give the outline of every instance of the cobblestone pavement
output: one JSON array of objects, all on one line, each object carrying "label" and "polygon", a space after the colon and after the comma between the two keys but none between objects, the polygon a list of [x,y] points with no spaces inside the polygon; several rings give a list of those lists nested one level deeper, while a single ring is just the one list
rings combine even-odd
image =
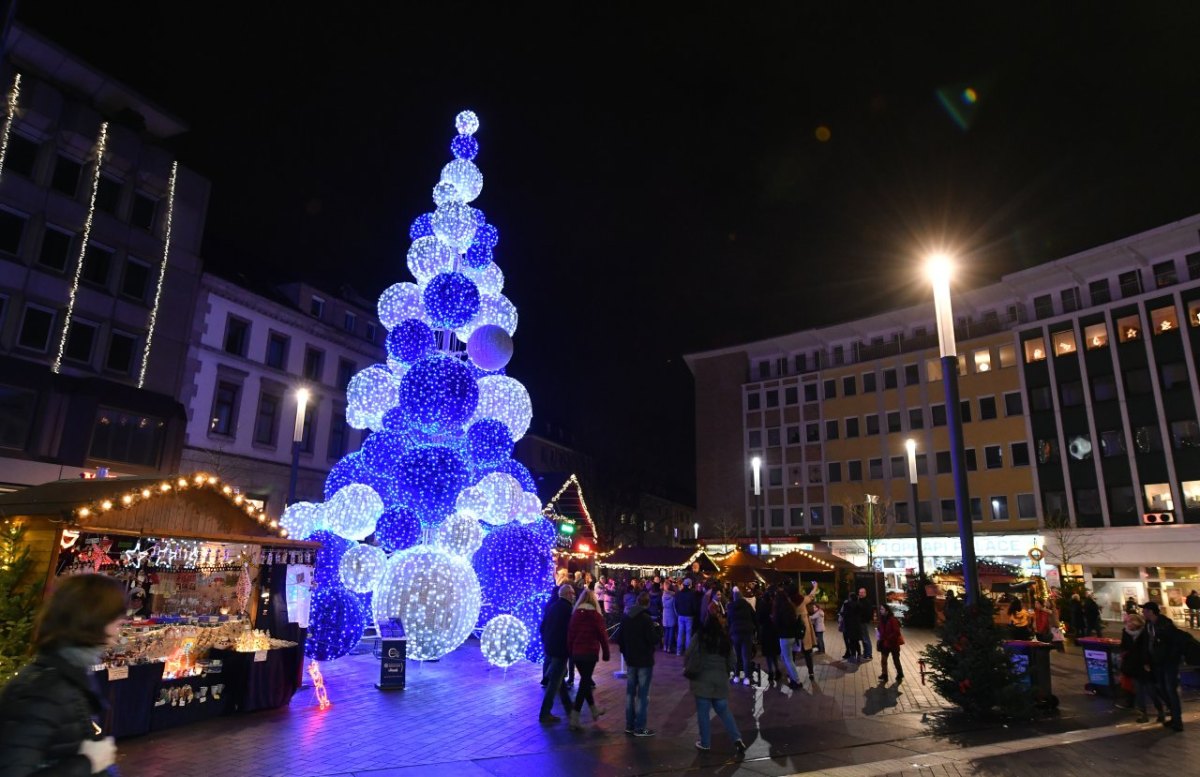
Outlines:
[{"label": "cobblestone pavement", "polygon": [[[538,724],[540,668],[524,662],[505,671],[487,666],[473,640],[439,662],[410,663],[406,690],[381,693],[373,687],[379,665],[369,654],[344,658],[323,667],[333,707],[318,712],[311,689],[299,691],[286,709],[222,718],[120,742],[120,768],[126,777],[208,777],[212,775],[342,777],[399,777],[499,775],[793,774],[876,764],[907,775],[903,759],[1001,744],[1019,751],[1018,739],[1131,722],[1131,717],[1104,699],[1083,694],[1082,658],[1071,654],[1051,656],[1055,690],[1063,700],[1062,714],[1033,725],[989,728],[961,720],[920,680],[916,657],[931,635],[913,630],[903,651],[904,683],[878,684],[879,663],[854,665],[817,655],[815,683],[806,681],[802,690],[732,686],[730,704],[749,750],[742,763],[730,758],[731,742],[715,720],[712,752],[696,752],[697,726],[694,707],[678,656],[659,654],[652,683],[649,724],[659,735],[635,739],[624,735],[624,681],[612,678],[618,662],[598,665],[596,697],[609,714],[581,732]],[[1163,733],[1139,731],[1101,740],[1107,746],[1154,750]],[[1025,774],[1021,772],[961,771],[977,764],[942,758],[937,765],[960,770],[948,774]],[[1001,759],[982,751],[977,768],[990,768]],[[1061,746],[1030,751],[1030,759],[1048,758]],[[912,774],[940,774],[927,768]],[[1133,770],[1123,774],[1162,773]]]}]

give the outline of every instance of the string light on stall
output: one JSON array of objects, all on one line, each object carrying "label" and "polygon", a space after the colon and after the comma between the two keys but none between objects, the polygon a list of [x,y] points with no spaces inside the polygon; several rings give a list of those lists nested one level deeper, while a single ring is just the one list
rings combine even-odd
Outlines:
[{"label": "string light on stall", "polygon": [[55,359],[52,365],[52,371],[57,374],[61,372],[61,366],[67,342],[72,317],[82,273],[83,264],[90,238],[90,234],[93,223],[97,193],[104,156],[106,151],[108,122],[103,122],[100,127],[99,135],[94,149],[95,161],[92,177],[88,208],[81,235],[80,246],[72,282],[69,291],[68,302],[64,317],[64,323]]},{"label": "string light on stall", "polygon": [[13,84],[8,94],[6,102],[6,114],[0,142],[0,175],[2,175],[6,158],[12,128],[18,109],[20,90],[21,74],[17,73],[14,77]]},{"label": "string light on stall", "polygon": [[158,313],[169,255],[172,233],[173,215],[178,165],[177,161],[172,164],[168,186],[167,207],[164,232],[162,257],[160,262],[153,304],[152,305],[137,386],[143,388],[145,381],[152,342],[155,332]]}]

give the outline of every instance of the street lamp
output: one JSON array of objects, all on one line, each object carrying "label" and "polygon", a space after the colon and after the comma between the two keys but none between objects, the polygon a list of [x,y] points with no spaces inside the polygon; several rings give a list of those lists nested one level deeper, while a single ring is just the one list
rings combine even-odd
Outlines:
[{"label": "street lamp", "polygon": [[945,393],[952,468],[955,490],[955,501],[963,567],[963,580],[968,604],[976,603],[978,588],[977,571],[965,456],[958,378],[958,364],[950,290],[950,282],[953,272],[953,265],[950,258],[942,253],[929,257],[925,269],[933,287],[936,320]]},{"label": "street lamp", "polygon": [[700,523],[696,522],[693,524],[694,532],[694,538],[698,541],[699,524]]},{"label": "street lamp", "polygon": [[924,586],[925,573],[922,538],[922,532],[920,523],[917,484],[916,441],[910,437],[905,443],[907,453],[908,469],[911,496],[912,512],[916,542],[918,567],[918,585]]},{"label": "street lamp", "polygon": [[761,556],[762,548],[761,481],[761,471],[762,461],[760,456],[754,456],[751,460],[751,465],[753,473],[753,486],[755,497],[755,515],[756,543],[756,556]]},{"label": "street lamp", "polygon": [[297,405],[293,438],[290,477],[287,504],[295,503],[298,477],[299,458],[304,428],[306,412],[310,394],[308,388],[299,388],[296,392]]}]

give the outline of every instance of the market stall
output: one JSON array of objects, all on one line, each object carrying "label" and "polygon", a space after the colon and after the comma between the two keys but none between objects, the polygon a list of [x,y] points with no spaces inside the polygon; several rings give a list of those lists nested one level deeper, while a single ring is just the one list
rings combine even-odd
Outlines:
[{"label": "market stall", "polygon": [[649,578],[658,575],[677,577],[696,574],[706,576],[717,573],[720,569],[704,548],[671,546],[667,547],[623,547],[603,555],[597,553],[597,565],[602,571],[631,573],[633,577]]},{"label": "market stall", "polygon": [[118,641],[95,670],[97,682],[110,707],[106,729],[121,737],[172,727],[226,713],[285,705],[299,685],[303,656],[303,627],[307,625],[306,593],[319,544],[289,540],[286,532],[253,501],[216,477],[201,473],[167,478],[121,478],[59,481],[0,496],[0,515],[24,524],[31,555],[43,566],[47,592],[61,577],[86,573],[106,574],[122,581],[129,591],[129,618]]}]

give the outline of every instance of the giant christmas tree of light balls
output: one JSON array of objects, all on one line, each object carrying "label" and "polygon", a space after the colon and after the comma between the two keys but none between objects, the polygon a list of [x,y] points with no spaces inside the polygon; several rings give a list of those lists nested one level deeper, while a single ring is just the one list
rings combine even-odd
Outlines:
[{"label": "giant christmas tree of light balls", "polygon": [[504,374],[513,350],[518,311],[502,293],[504,277],[494,258],[500,232],[471,204],[481,193],[484,178],[476,165],[478,117],[468,110],[456,116],[452,155],[433,191],[435,209],[412,222],[407,264],[415,282],[398,282],[384,291],[377,302],[380,321],[387,330],[387,363],[369,366],[352,377],[347,388],[347,423],[370,432],[359,450],[346,455],[332,468],[325,485],[325,502],[291,504],[280,521],[292,537],[321,541],[306,654],[317,661],[344,656],[357,642],[369,617],[364,594],[377,621],[401,620],[410,658],[434,660],[459,647],[477,627],[483,629],[482,651],[493,665],[508,666],[520,656],[539,662],[543,653],[537,626],[553,580],[553,525],[543,516],[531,473],[512,457],[515,442],[525,434],[532,418],[531,398],[520,382]]}]

